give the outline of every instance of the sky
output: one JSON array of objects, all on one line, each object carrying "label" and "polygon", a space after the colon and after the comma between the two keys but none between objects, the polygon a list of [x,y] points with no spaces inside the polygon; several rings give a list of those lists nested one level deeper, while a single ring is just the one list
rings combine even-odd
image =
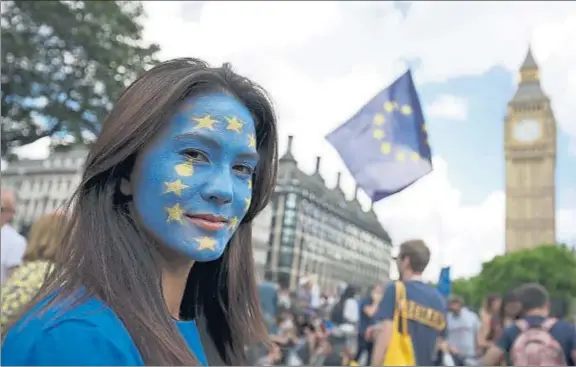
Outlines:
[{"label": "sky", "polygon": [[[423,238],[431,247],[433,256],[425,278],[436,279],[441,265],[452,265],[453,276],[471,276],[481,271],[481,263],[504,251],[504,190],[503,120],[507,102],[514,92],[520,66],[530,44],[540,68],[543,87],[550,98],[558,124],[557,205],[557,235],[559,240],[576,243],[576,117],[576,2],[379,2],[361,1],[344,3],[332,2],[163,2],[144,2],[148,17],[145,22],[145,41],[159,43],[163,60],[178,57],[198,57],[217,65],[230,61],[237,71],[260,83],[272,96],[279,116],[280,152],[286,151],[287,135],[294,135],[294,154],[305,173],[314,171],[315,156],[322,156],[321,172],[329,185],[334,185],[337,172],[343,171],[342,188],[352,197],[354,182],[335,151],[324,139],[325,135],[347,120],[373,96],[399,76],[407,67],[411,67],[422,102],[433,153],[434,171],[411,187],[374,205],[377,216],[396,244],[411,238]],[[31,147],[23,147],[19,151],[28,156],[45,154],[47,142],[39,141]],[[365,206],[369,199],[362,197]]]}]

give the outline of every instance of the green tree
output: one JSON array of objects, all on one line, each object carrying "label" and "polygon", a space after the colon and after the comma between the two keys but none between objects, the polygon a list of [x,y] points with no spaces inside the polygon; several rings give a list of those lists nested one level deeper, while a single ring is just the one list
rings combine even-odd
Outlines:
[{"label": "green tree", "polygon": [[1,15],[2,64],[1,69],[1,111],[2,119],[1,152],[3,156],[13,147],[27,144],[46,136],[53,136],[60,133],[69,134],[76,143],[84,143],[88,134],[97,135],[101,121],[110,110],[113,102],[128,84],[147,68],[157,62],[156,55],[159,49],[158,45],[144,45],[142,40],[144,11],[141,2],[121,1],[3,1],[4,10]]},{"label": "green tree", "polygon": [[486,295],[493,292],[505,292],[524,283],[534,282],[539,283],[548,289],[551,295],[560,299],[568,299],[576,296],[576,255],[565,245],[545,245],[532,249],[523,250],[496,257],[483,265],[482,271],[478,277],[477,292]]},{"label": "green tree", "polygon": [[481,305],[483,298],[492,293],[504,293],[524,283],[534,282],[542,284],[550,293],[553,298],[569,302],[576,297],[576,254],[565,245],[545,245],[532,249],[523,250],[499,256],[483,264],[482,271],[477,276],[467,279],[458,279],[453,282],[452,288],[453,292],[462,296],[468,304],[477,307]]}]

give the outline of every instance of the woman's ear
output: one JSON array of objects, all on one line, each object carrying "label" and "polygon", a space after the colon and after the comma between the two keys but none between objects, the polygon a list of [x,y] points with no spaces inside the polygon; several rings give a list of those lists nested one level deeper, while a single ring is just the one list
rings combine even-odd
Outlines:
[{"label": "woman's ear", "polygon": [[120,182],[120,191],[123,195],[127,196],[131,196],[132,194],[132,186],[128,177],[124,178],[122,178]]}]

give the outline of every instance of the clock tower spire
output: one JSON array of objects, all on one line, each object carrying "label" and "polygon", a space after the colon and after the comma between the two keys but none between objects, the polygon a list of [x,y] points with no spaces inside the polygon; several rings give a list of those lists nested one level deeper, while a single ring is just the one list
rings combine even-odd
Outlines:
[{"label": "clock tower spire", "polygon": [[520,81],[514,95],[508,104],[507,114],[504,126],[506,173],[506,252],[555,242],[555,178],[556,156],[556,123],[549,100],[541,87],[539,69],[530,47],[520,68]]}]

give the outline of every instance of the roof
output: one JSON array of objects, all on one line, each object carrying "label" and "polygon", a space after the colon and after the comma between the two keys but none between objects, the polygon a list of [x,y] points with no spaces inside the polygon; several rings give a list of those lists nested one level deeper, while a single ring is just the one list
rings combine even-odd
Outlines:
[{"label": "roof", "polygon": [[[345,220],[353,223],[359,227],[390,243],[390,237],[379,222],[377,217],[373,210],[363,211],[361,206],[356,197],[349,201],[340,187],[328,188],[318,169],[311,175],[306,174],[297,167],[297,162],[293,156],[291,151],[292,145],[292,137],[289,137],[288,149],[280,159],[280,170],[290,169],[291,175],[291,180],[297,181],[300,188],[304,189],[312,193],[319,201],[330,203],[334,206],[343,209],[333,214],[343,217]],[[292,168],[288,167],[289,164]]]}]

